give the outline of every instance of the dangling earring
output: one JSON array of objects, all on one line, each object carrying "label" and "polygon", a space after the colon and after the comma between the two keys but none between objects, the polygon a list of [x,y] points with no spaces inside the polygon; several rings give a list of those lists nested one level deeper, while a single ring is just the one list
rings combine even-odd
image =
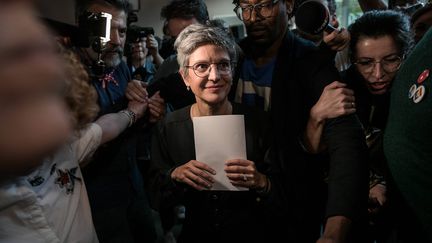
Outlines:
[{"label": "dangling earring", "polygon": [[190,86],[187,85],[186,87],[189,92],[190,90]]}]

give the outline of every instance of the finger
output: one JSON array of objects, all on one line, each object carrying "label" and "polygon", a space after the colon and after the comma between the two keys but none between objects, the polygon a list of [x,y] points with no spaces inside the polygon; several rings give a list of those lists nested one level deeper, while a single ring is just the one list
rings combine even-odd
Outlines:
[{"label": "finger", "polygon": [[236,181],[242,181],[244,182],[249,181],[253,181],[254,179],[254,174],[252,173],[227,173],[227,177],[231,180]]},{"label": "finger", "polygon": [[354,91],[352,89],[346,88],[341,88],[340,90],[342,94],[343,94],[350,97],[354,97]]},{"label": "finger", "polygon": [[133,100],[135,101],[142,102],[146,102],[146,99],[141,97],[140,95],[135,92],[134,92],[130,90],[128,92],[127,90],[125,94],[128,100],[133,101]]},{"label": "finger", "polygon": [[216,171],[208,165],[199,161],[193,160],[192,162],[193,166],[202,170],[209,172],[211,174],[216,175]]},{"label": "finger", "polygon": [[161,107],[153,104],[154,103],[149,102],[149,107],[151,114],[154,114],[155,115],[163,113],[162,111],[164,111],[160,108]]},{"label": "finger", "polygon": [[207,173],[194,167],[192,167],[191,170],[185,172],[185,176],[189,179],[191,180],[197,185],[201,187],[207,188],[211,188],[212,184],[214,183],[214,179]]},{"label": "finger", "polygon": [[253,163],[253,162],[249,160],[239,159],[231,159],[229,160],[228,160],[224,163],[228,166],[234,165],[247,166],[255,163]]},{"label": "finger", "polygon": [[241,166],[235,165],[224,166],[224,171],[227,173],[247,174],[253,174],[255,171],[254,167],[250,166],[246,166],[242,165]]},{"label": "finger", "polygon": [[331,83],[324,88],[328,90],[330,89],[333,89],[346,87],[346,84],[338,81],[335,81]]},{"label": "finger", "polygon": [[201,185],[192,180],[188,178],[184,178],[182,182],[200,191],[208,189],[210,187],[207,187],[203,185]]}]

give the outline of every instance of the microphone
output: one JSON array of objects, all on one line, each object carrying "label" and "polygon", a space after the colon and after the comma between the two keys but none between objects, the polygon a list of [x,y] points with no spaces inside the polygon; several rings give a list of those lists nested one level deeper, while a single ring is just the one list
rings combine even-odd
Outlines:
[{"label": "microphone", "polygon": [[320,2],[315,0],[308,0],[299,5],[296,11],[295,16],[295,22],[298,29],[309,34],[316,35],[326,31],[330,33],[336,29],[329,23],[330,19],[330,15],[327,7]]}]

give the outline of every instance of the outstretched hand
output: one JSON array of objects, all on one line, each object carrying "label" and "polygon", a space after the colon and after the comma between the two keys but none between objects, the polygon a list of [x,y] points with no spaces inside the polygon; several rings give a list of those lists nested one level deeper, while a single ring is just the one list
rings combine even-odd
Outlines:
[{"label": "outstretched hand", "polygon": [[125,93],[125,95],[128,100],[134,100],[140,102],[147,102],[148,98],[148,94],[146,89],[147,85],[145,82],[137,80],[131,80],[128,84]]},{"label": "outstretched hand", "polygon": [[163,117],[166,112],[166,105],[164,100],[160,95],[160,91],[158,91],[148,100],[149,106],[149,114],[150,114],[149,118],[149,122],[154,123],[158,121],[163,118]]}]

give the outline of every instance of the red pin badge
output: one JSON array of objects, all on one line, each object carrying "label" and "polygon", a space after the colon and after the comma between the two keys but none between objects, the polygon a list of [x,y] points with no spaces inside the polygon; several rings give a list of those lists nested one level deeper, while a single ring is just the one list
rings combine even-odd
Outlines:
[{"label": "red pin badge", "polygon": [[427,69],[423,71],[419,76],[417,80],[417,83],[420,84],[424,82],[429,75],[430,71],[431,70]]}]

